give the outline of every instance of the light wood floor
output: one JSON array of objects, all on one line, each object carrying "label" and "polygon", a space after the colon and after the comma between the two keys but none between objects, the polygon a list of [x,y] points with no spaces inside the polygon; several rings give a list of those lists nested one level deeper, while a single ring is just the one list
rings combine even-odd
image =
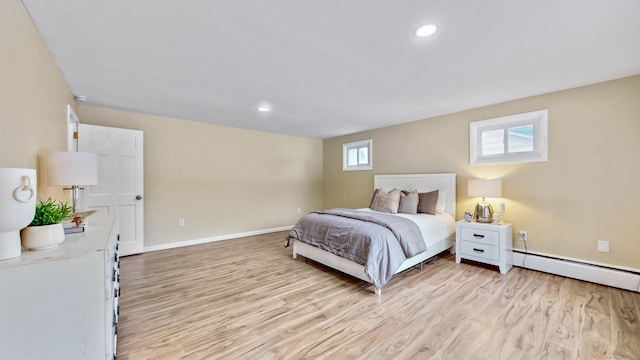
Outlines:
[{"label": "light wood floor", "polygon": [[290,248],[283,248],[284,232],[137,255],[123,258],[121,268],[121,312],[118,342],[118,359],[345,359],[640,359],[640,294],[513,267],[507,275],[500,275],[496,269],[471,263],[455,264],[453,255],[443,254],[425,264],[424,270],[411,269],[393,278],[379,298],[374,294],[370,285],[303,259],[292,260]]}]

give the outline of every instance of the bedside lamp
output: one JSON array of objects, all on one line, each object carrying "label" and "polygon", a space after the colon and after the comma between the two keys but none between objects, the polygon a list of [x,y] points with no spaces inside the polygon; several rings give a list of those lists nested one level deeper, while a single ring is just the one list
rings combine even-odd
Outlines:
[{"label": "bedside lamp", "polygon": [[78,198],[79,190],[83,190],[82,185],[98,185],[97,158],[97,154],[93,153],[77,152],[56,152],[47,154],[47,162],[48,184],[51,186],[66,186],[65,190],[72,190],[72,210],[75,214]]},{"label": "bedside lamp", "polygon": [[473,179],[468,181],[468,197],[482,197],[482,201],[475,206],[474,217],[475,221],[485,223],[491,223],[493,219],[493,209],[491,205],[484,200],[488,197],[493,198],[498,198],[502,196],[501,188],[502,188],[502,179]]}]

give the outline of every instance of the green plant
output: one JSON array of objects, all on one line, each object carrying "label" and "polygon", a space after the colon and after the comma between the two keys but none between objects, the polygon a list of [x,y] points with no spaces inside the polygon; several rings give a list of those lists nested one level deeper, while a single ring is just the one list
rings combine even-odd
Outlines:
[{"label": "green plant", "polygon": [[29,226],[41,226],[62,223],[70,214],[73,209],[65,203],[60,202],[56,203],[49,197],[44,203],[41,199],[36,206],[35,215],[33,220]]}]

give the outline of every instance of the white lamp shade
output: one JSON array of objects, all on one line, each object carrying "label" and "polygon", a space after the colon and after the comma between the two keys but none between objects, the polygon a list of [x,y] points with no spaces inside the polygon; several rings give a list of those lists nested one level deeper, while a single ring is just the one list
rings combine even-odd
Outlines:
[{"label": "white lamp shade", "polygon": [[47,155],[47,167],[48,185],[53,186],[93,185],[98,184],[97,159],[97,154],[93,153],[77,152],[54,152]]},{"label": "white lamp shade", "polygon": [[498,198],[502,196],[502,179],[472,179],[468,181],[468,197],[481,197]]}]

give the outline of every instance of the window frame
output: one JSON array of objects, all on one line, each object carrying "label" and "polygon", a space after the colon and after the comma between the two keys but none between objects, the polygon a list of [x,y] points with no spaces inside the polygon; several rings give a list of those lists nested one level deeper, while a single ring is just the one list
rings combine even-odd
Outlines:
[{"label": "window frame", "polygon": [[[472,122],[470,124],[470,165],[537,162],[548,162],[548,109],[535,111],[496,118]],[[533,151],[508,153],[508,129],[529,125],[533,125]],[[482,133],[486,131],[500,130],[502,129],[506,135],[506,139],[503,143],[504,149],[504,153],[500,154],[482,155]]]},{"label": "window frame", "polygon": [[[343,144],[343,171],[356,171],[371,170],[373,169],[372,144],[372,139],[367,139],[369,140],[364,140],[353,142]],[[368,152],[368,162],[364,164],[360,164],[349,166],[349,150],[356,149],[358,150],[365,147],[366,147]]]}]

